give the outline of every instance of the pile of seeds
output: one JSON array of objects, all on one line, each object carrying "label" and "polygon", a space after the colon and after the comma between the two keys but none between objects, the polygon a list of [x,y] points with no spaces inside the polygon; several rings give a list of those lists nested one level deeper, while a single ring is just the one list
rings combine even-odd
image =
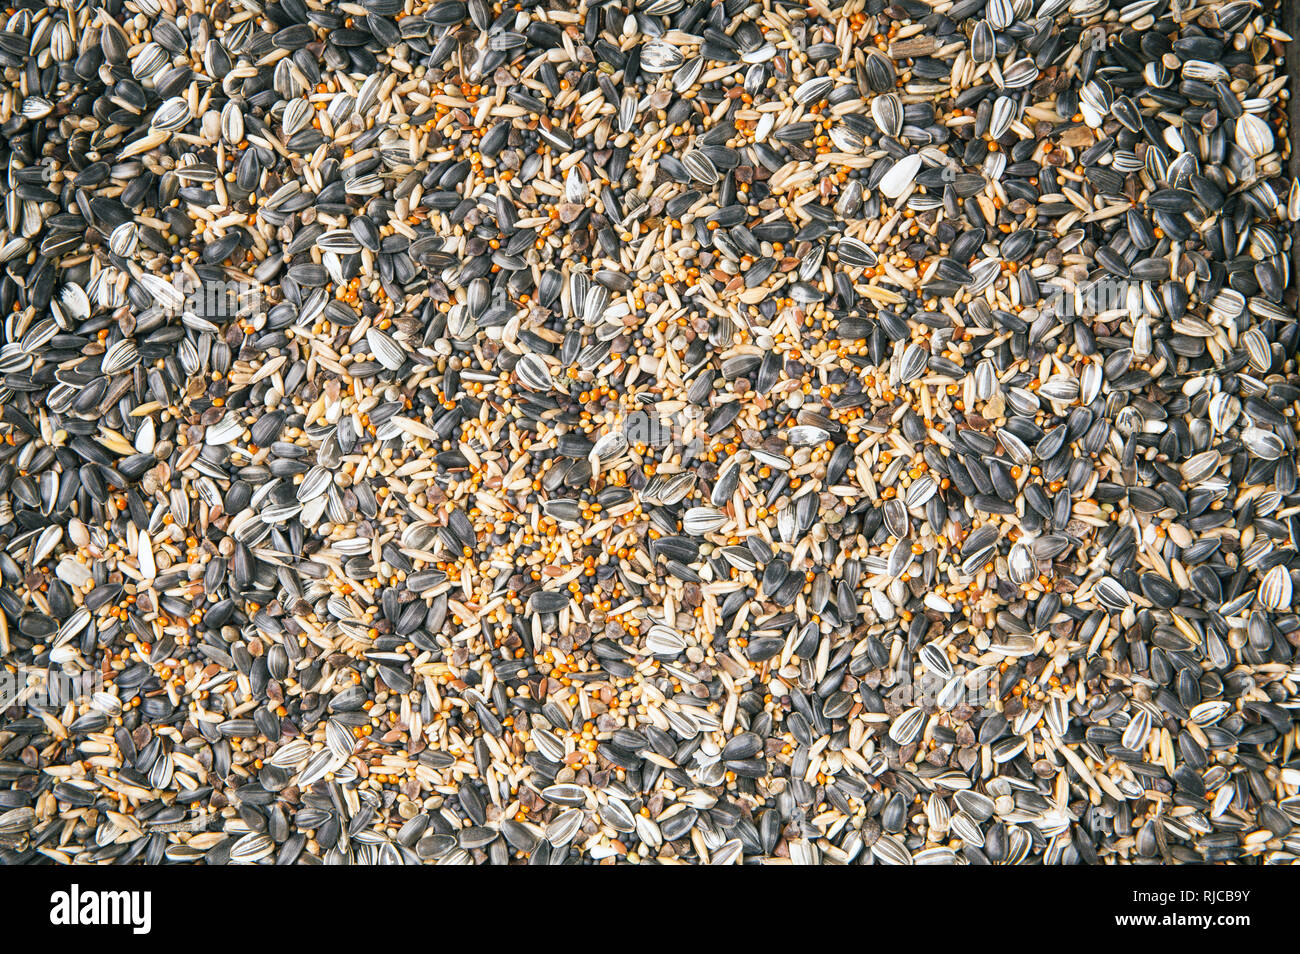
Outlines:
[{"label": "pile of seeds", "polygon": [[461,0],[52,0],[6,11],[0,43],[4,211],[0,290],[0,861],[274,863],[1289,863],[1300,857],[1297,413],[1297,326],[1286,299],[1300,189],[1290,180],[1284,35],[1255,0],[846,0],[637,0],[627,3]]}]

